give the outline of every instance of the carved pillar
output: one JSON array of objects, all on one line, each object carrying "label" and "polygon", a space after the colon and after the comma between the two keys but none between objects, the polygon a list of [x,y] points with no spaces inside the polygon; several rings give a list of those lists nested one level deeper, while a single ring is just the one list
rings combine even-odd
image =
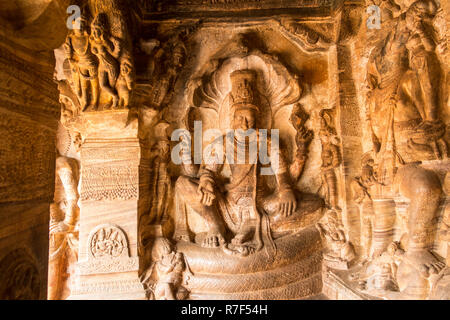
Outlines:
[{"label": "carved pillar", "polygon": [[138,126],[136,120],[125,126],[128,115],[128,110],[84,113],[81,117],[88,129],[83,133],[86,138],[81,150],[81,202],[80,209],[79,258],[77,266],[77,277],[75,289],[69,299],[145,299],[145,293],[138,277],[139,264],[138,251],[138,213],[139,209],[138,200],[141,181],[139,175],[141,152],[138,136]]},{"label": "carved pillar", "polygon": [[338,113],[337,126],[341,134],[343,159],[341,168],[340,181],[341,191],[344,196],[343,219],[344,225],[348,231],[348,240],[355,244],[355,248],[359,251],[360,221],[358,209],[356,205],[351,199],[352,195],[351,190],[351,182],[353,177],[351,173],[359,169],[359,160],[361,153],[361,144],[359,140],[361,135],[361,129],[359,115],[359,109],[357,101],[355,82],[353,78],[353,67],[351,63],[352,55],[350,47],[339,45],[333,48],[336,61],[330,64],[338,67],[334,72],[338,89]]}]

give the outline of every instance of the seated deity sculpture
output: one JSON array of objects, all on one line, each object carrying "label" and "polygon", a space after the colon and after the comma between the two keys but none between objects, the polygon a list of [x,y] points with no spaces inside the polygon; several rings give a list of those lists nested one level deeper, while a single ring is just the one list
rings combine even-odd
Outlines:
[{"label": "seated deity sculpture", "polygon": [[[259,124],[259,116],[258,97],[254,91],[255,74],[249,70],[240,70],[231,74],[232,87],[231,96],[231,117],[234,134],[227,134],[216,141],[224,141],[226,152],[212,151],[213,156],[202,164],[197,178],[182,176],[178,178],[175,188],[176,207],[174,240],[194,241],[204,247],[220,247],[227,253],[245,256],[255,252],[266,246],[273,246],[273,236],[280,232],[288,232],[300,227],[302,223],[302,213],[304,209],[299,206],[301,199],[300,193],[294,190],[286,161],[278,150],[272,146],[273,140],[261,138]],[[223,173],[225,163],[229,165],[231,173],[229,181],[225,181]],[[256,145],[266,144],[266,156],[261,151],[260,147],[256,153]],[[275,181],[275,189],[269,187],[270,177]],[[317,200],[318,208],[323,204]],[[269,171],[273,175],[266,175]]]}]

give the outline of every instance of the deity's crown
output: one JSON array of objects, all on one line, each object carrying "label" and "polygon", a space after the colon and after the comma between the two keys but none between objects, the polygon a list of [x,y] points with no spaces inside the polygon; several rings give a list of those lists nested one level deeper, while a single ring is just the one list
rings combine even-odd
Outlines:
[{"label": "deity's crown", "polygon": [[252,109],[258,112],[260,111],[257,105],[258,98],[256,94],[255,86],[256,82],[256,73],[252,70],[238,70],[233,72],[230,76],[232,84],[232,89],[230,95],[231,97],[232,109],[236,110],[239,109]]}]

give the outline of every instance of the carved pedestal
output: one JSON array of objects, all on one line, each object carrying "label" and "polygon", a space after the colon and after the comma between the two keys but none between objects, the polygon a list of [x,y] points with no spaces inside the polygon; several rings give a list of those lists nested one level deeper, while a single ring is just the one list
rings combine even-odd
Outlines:
[{"label": "carved pedestal", "polygon": [[178,251],[183,253],[193,274],[187,282],[186,286],[190,292],[190,299],[195,300],[247,300],[313,299],[317,298],[322,291],[322,279],[321,274],[322,256],[321,251],[322,245],[318,231],[313,227],[308,227],[293,235],[286,236],[276,240],[277,252],[276,257],[270,257],[265,250],[244,258],[226,255],[219,249],[206,249],[194,244],[180,242],[177,247]]},{"label": "carved pedestal", "polygon": [[137,122],[133,122],[125,127],[128,112],[124,110],[96,113],[85,113],[81,122],[88,124],[88,130],[85,141],[81,150],[81,190],[79,256],[77,267],[77,278],[75,287],[70,299],[142,299],[146,296],[138,277],[139,261],[137,244],[138,220],[139,166],[141,153],[137,133]]}]

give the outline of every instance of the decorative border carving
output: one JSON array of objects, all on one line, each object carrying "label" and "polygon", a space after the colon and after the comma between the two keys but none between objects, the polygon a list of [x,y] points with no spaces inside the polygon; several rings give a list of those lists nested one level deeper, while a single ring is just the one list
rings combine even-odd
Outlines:
[{"label": "decorative border carving", "polygon": [[138,199],[138,180],[139,178],[138,167],[130,166],[130,163],[125,161],[121,161],[113,164],[87,165],[83,167],[82,174],[82,189],[81,200],[85,201],[90,200],[94,200],[98,201],[103,200],[123,200]]},{"label": "decorative border carving", "polygon": [[90,283],[80,283],[77,288],[73,290],[72,295],[92,294],[99,293],[106,293],[104,292],[113,293],[129,293],[135,291],[142,291],[143,287],[139,280],[117,280],[115,281],[102,282]]}]

